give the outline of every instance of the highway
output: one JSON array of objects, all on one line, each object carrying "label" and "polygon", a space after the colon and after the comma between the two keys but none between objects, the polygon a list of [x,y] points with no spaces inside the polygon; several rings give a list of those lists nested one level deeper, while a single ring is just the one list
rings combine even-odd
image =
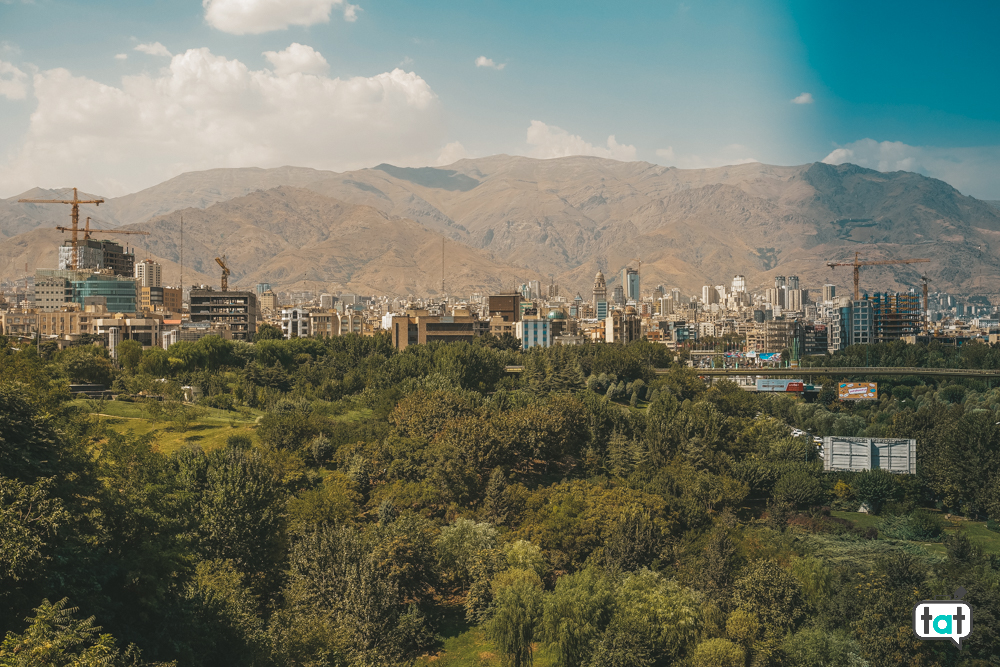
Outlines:
[{"label": "highway", "polygon": [[[692,369],[700,376],[748,376],[771,377],[841,376],[866,376],[870,377],[911,376],[981,378],[985,379],[1000,378],[1000,370],[958,369],[896,367],[802,367],[798,368],[740,368],[710,369],[698,368]],[[671,369],[655,369],[655,374],[667,374]]]}]

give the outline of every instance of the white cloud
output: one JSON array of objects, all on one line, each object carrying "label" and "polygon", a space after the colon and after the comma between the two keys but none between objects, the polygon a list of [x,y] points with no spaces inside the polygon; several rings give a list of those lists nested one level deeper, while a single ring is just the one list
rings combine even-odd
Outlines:
[{"label": "white cloud", "polygon": [[124,53],[119,53],[114,56],[114,59],[123,61],[128,59],[128,55]]},{"label": "white cloud", "polygon": [[673,147],[669,147],[662,149],[657,149],[655,152],[656,156],[669,160],[674,159],[675,155]]},{"label": "white cloud", "polygon": [[435,166],[440,166],[449,165],[457,161],[468,157],[468,153],[463,145],[459,142],[455,141],[444,146],[435,161]]},{"label": "white cloud", "polygon": [[384,161],[407,166],[428,164],[444,142],[443,112],[437,95],[421,77],[399,69],[369,77],[335,78],[250,70],[243,62],[215,55],[204,47],[176,55],[163,71],[123,77],[120,86],[107,85],[60,68],[36,73],[33,88],[37,104],[22,143],[5,162],[0,162],[0,185],[8,196],[35,186],[60,187],[70,184],[112,196],[146,187],[186,171],[219,167],[274,167],[288,164],[338,170],[361,168]]},{"label": "white cloud", "polygon": [[532,120],[527,132],[527,142],[532,148],[529,153],[532,157],[545,159],[575,155],[587,155],[614,159],[624,161],[632,161],[636,159],[636,148],[631,145],[623,145],[618,143],[614,135],[608,136],[606,148],[597,147],[587,142],[577,135],[572,135],[567,131],[555,126],[550,126],[540,121]]},{"label": "white cloud", "polygon": [[823,159],[823,163],[832,164],[850,163],[884,172],[897,171],[910,171],[945,181],[966,194],[987,199],[1000,199],[1000,189],[994,176],[1000,169],[1000,146],[945,148],[909,145],[901,142],[884,141],[880,142],[867,138],[838,147]]},{"label": "white cloud", "polygon": [[482,67],[491,68],[499,70],[504,70],[506,63],[497,64],[491,59],[484,56],[479,56],[475,61],[476,67]]},{"label": "white cloud", "polygon": [[[291,26],[307,26],[329,22],[331,13],[333,7],[344,5],[344,0],[202,0],[206,22],[211,26],[221,31],[233,34],[259,34],[271,31],[286,29]],[[344,19],[349,22],[356,21],[360,7],[347,3],[344,9]]]},{"label": "white cloud", "polygon": [[165,57],[171,57],[172,55],[168,49],[159,42],[155,42],[151,43],[143,43],[136,46],[134,50],[150,55]]},{"label": "white cloud", "polygon": [[269,51],[262,53],[272,65],[275,75],[282,76],[294,73],[313,74],[323,74],[329,69],[329,65],[323,56],[311,47],[297,43],[293,43],[281,52]]},{"label": "white cloud", "polygon": [[814,99],[811,93],[804,92],[789,101],[794,104],[810,104],[814,103]]},{"label": "white cloud", "polygon": [[28,75],[13,64],[5,61],[0,60],[0,95],[11,100],[20,100],[25,98],[27,94],[27,88],[26,83]]}]

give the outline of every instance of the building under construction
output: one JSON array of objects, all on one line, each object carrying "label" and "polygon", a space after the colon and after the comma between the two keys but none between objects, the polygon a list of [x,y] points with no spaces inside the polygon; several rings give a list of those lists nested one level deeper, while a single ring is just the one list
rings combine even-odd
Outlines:
[{"label": "building under construction", "polygon": [[59,249],[59,269],[66,269],[75,268],[80,270],[93,269],[109,269],[117,276],[134,277],[135,256],[133,252],[112,240],[78,240],[76,244],[77,267],[71,267],[74,249],[72,240],[66,240]]},{"label": "building under construction", "polygon": [[906,336],[910,336],[920,333],[923,325],[924,315],[921,304],[921,296],[913,292],[901,293],[877,292],[867,299],[872,305],[874,342],[885,342],[899,340]]}]

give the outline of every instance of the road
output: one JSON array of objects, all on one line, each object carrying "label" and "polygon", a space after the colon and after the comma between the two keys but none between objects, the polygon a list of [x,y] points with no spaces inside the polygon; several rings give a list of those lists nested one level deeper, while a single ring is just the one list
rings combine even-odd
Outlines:
[{"label": "road", "polygon": [[[800,368],[737,368],[713,369],[697,368],[693,369],[698,375],[708,377],[731,376],[786,377],[791,378],[813,376],[859,376],[874,377],[905,376],[952,377],[992,379],[1000,379],[1000,370],[956,369],[893,367],[804,367]],[[506,366],[505,371],[511,373],[519,373],[523,371],[523,366]],[[671,369],[658,369],[653,370],[658,375],[668,374]]]}]

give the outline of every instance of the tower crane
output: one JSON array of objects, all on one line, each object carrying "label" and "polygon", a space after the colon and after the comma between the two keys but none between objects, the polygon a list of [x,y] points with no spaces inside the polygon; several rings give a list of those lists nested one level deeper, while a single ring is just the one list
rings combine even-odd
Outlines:
[{"label": "tower crane", "polygon": [[[91,234],[96,233],[124,234],[129,235],[149,235],[152,233],[147,231],[125,230],[115,229],[111,230],[99,229],[90,229],[90,222],[91,218],[87,216],[84,231],[84,240],[90,240]],[[60,226],[57,226],[56,229],[64,232],[67,231],[73,231],[72,228]]]},{"label": "tower crane", "polygon": [[907,259],[885,260],[859,260],[857,251],[853,262],[828,262],[826,265],[833,269],[837,267],[844,266],[854,267],[854,300],[860,299],[859,284],[859,268],[865,266],[888,265],[895,265],[921,263],[926,263],[932,261],[929,259]]},{"label": "tower crane", "polygon": [[230,274],[230,270],[225,262],[225,258],[224,254],[222,258],[216,257],[215,260],[219,265],[222,269],[221,286],[221,291],[228,291],[228,277]]},{"label": "tower crane", "polygon": [[18,203],[52,203],[69,204],[72,206],[71,213],[71,226],[69,229],[72,233],[72,254],[71,267],[75,269],[78,264],[78,239],[79,217],[79,204],[91,204],[98,205],[105,202],[105,199],[82,200],[78,199],[78,193],[77,188],[73,187],[73,200],[51,200],[29,199],[19,199]]}]

